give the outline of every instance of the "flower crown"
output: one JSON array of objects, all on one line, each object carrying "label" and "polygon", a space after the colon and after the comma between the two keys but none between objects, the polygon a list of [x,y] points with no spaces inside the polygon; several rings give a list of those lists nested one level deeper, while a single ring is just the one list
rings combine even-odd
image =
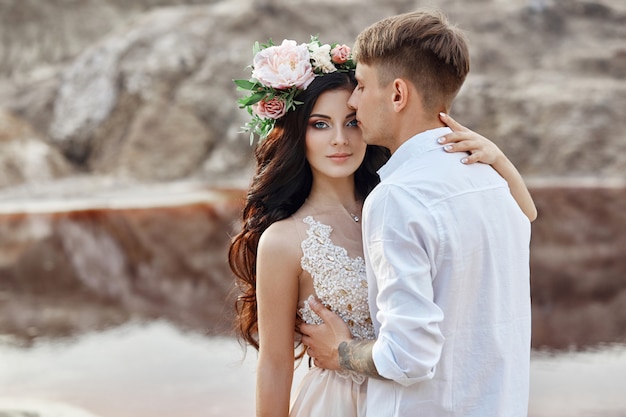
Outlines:
[{"label": "flower crown", "polygon": [[355,69],[355,64],[351,58],[349,46],[335,44],[322,44],[316,36],[312,36],[310,43],[297,45],[296,41],[286,39],[279,45],[275,45],[271,39],[265,44],[261,45],[256,41],[253,50],[254,57],[252,66],[251,80],[233,80],[239,90],[247,91],[248,95],[238,100],[239,108],[245,108],[253,118],[243,126],[243,132],[250,132],[250,145],[254,140],[254,134],[258,135],[262,141],[270,132],[274,126],[274,122],[303,102],[296,100],[297,95],[308,87],[315,77],[336,71],[347,72]]}]

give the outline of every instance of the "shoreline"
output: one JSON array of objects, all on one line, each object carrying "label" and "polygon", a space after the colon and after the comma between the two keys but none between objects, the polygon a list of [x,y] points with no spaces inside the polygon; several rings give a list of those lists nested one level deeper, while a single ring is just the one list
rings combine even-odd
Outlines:
[{"label": "shoreline", "polygon": [[36,186],[16,187],[10,189],[0,190],[0,215],[23,214],[49,214],[93,210],[111,210],[144,209],[163,207],[173,207],[200,204],[228,203],[242,198],[244,189],[237,183],[214,186],[203,182],[190,180],[160,183],[130,183],[109,178],[79,178],[68,180],[62,180]]},{"label": "shoreline", "polygon": [[[60,179],[38,184],[30,184],[0,189],[0,215],[23,214],[48,214],[92,210],[108,210],[143,209],[213,203],[223,203],[242,199],[248,186],[247,179],[238,178],[231,181],[223,181],[217,184],[190,179],[158,183],[141,183],[108,177],[97,177],[86,176]],[[528,177],[524,180],[531,191],[552,188],[579,189],[619,189],[626,188],[626,179],[617,177],[604,178],[592,177]]]}]

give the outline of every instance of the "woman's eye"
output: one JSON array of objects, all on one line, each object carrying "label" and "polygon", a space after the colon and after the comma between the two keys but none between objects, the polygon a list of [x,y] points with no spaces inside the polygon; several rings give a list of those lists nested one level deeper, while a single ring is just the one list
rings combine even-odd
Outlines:
[{"label": "woman's eye", "polygon": [[317,121],[313,123],[313,127],[317,129],[323,129],[329,126],[328,125],[326,122],[322,121]]},{"label": "woman's eye", "polygon": [[352,127],[358,127],[358,121],[355,119],[354,119],[349,122],[348,122],[347,126]]}]

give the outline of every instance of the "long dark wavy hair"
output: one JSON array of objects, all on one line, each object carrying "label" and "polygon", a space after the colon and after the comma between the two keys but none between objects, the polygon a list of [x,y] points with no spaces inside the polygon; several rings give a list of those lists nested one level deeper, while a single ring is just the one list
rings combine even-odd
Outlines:
[{"label": "long dark wavy hair", "polygon": [[[296,100],[303,102],[276,122],[271,132],[255,149],[256,171],[249,188],[243,214],[243,228],[232,240],[229,250],[229,265],[236,277],[236,282],[239,293],[235,305],[236,310],[235,329],[238,336],[258,350],[259,346],[257,321],[256,274],[257,247],[260,236],[272,223],[289,217],[301,207],[310,192],[312,184],[312,172],[306,157],[305,135],[310,115],[319,96],[326,91],[344,89],[352,92],[356,84],[353,72],[336,72],[316,77],[306,90],[297,95]],[[359,198],[364,199],[379,182],[379,178],[376,172],[387,160],[390,154],[387,149],[377,146],[368,145],[364,160],[355,173],[355,188]]]}]

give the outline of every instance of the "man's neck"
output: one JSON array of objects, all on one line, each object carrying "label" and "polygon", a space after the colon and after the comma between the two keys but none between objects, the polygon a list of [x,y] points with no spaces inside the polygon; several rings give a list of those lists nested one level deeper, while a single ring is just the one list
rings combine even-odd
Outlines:
[{"label": "man's neck", "polygon": [[390,148],[390,152],[393,154],[399,147],[413,137],[426,131],[447,126],[438,119],[434,120],[430,120],[425,122],[419,123],[414,123],[404,128],[399,131],[395,141]]}]

